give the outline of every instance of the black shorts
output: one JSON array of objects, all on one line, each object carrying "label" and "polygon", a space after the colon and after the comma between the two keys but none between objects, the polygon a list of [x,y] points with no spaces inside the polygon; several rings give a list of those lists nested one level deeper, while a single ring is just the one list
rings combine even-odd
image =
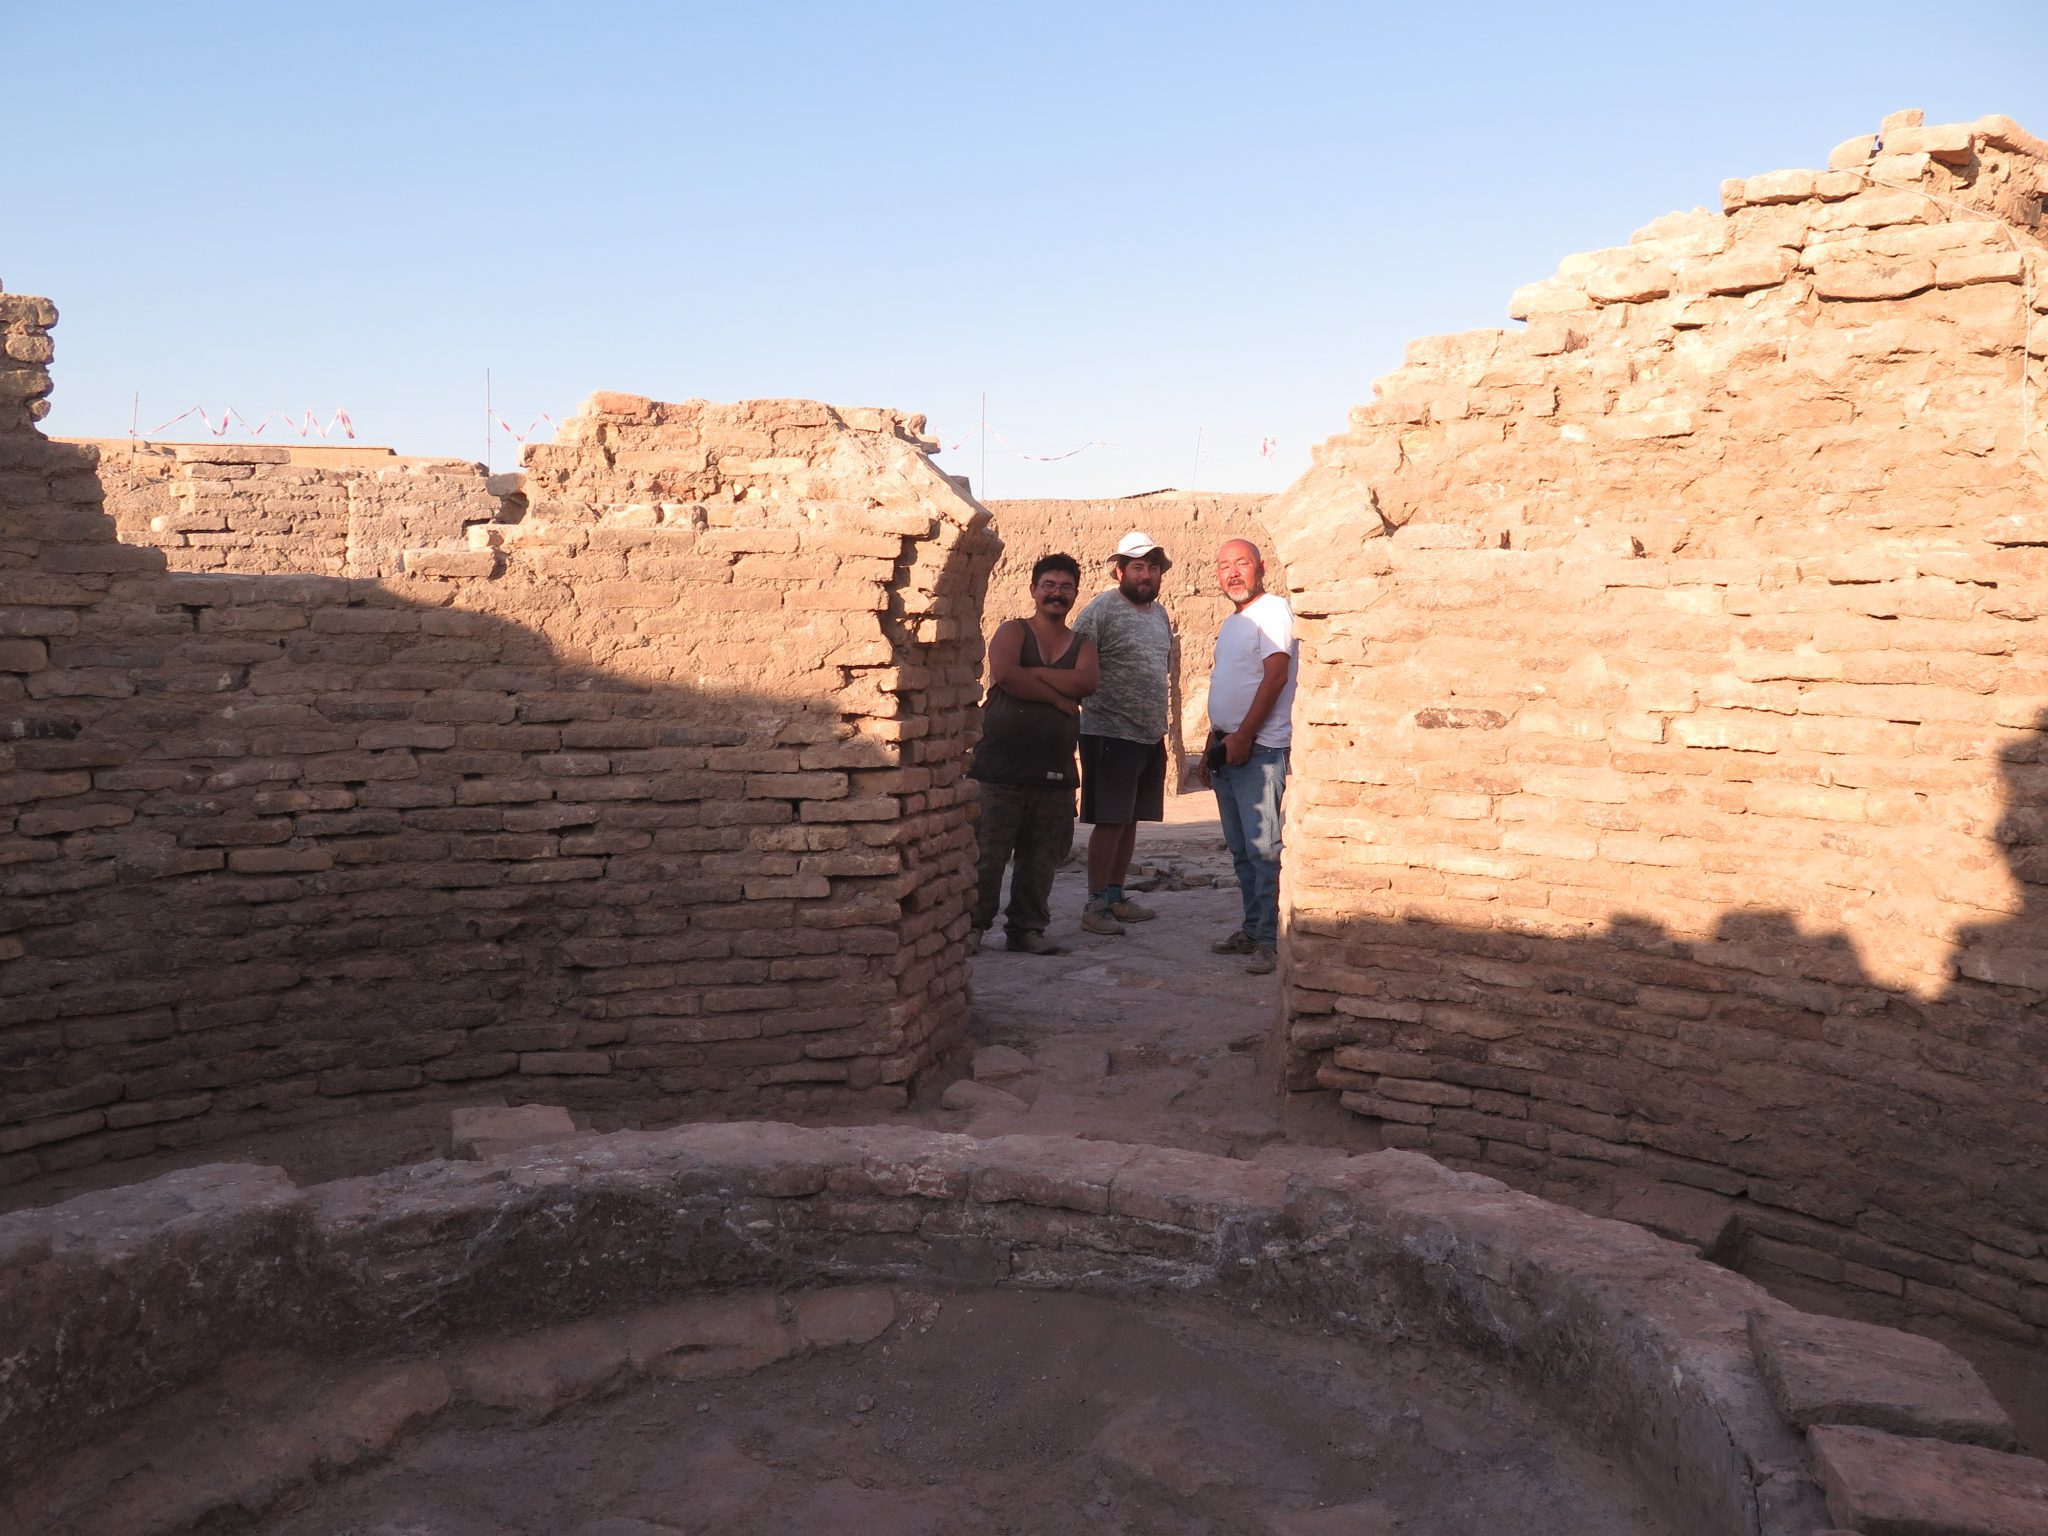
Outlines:
[{"label": "black shorts", "polygon": [[1087,823],[1117,825],[1140,821],[1162,822],[1166,757],[1164,740],[1147,744],[1083,733],[1079,738],[1082,789],[1080,820]]}]

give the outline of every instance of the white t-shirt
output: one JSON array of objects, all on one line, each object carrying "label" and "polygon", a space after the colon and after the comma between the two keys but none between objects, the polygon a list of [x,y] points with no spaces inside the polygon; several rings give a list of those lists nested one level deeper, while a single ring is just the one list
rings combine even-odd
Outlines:
[{"label": "white t-shirt", "polygon": [[1257,747],[1287,747],[1291,740],[1291,711],[1296,689],[1298,658],[1291,608],[1285,599],[1269,591],[1225,619],[1219,631],[1208,697],[1208,715],[1213,728],[1229,733],[1241,725],[1262,681],[1266,657],[1283,654],[1289,657],[1288,681],[1255,737]]}]

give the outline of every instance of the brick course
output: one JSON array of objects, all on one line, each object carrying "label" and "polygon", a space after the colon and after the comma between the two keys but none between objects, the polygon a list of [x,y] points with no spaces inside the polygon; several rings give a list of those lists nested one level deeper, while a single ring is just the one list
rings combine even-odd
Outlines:
[{"label": "brick course", "polygon": [[[1514,297],[1523,328],[1423,340],[1266,515],[1288,560],[1304,642],[1286,872],[1289,1087],[1337,1095],[1392,1142],[1595,1201],[1623,1180],[1689,1184],[1730,1198],[1757,1261],[1878,1289],[2020,1339],[2048,1338],[2048,1049],[2048,860],[2043,860],[2048,663],[2039,622],[2048,588],[2043,396],[2048,393],[2048,259],[2041,203],[2048,149],[2003,118],[1929,131],[1905,114],[1887,125],[1884,154],[1852,141],[1827,172],[1787,172],[1726,184],[1722,209],[1660,218],[1625,247],[1576,257]],[[1909,149],[1920,132],[1968,153]]]},{"label": "brick course", "polygon": [[[489,1092],[641,1117],[901,1104],[909,1081],[963,1028],[973,808],[958,772],[977,717],[980,591],[999,549],[986,513],[930,465],[920,418],[781,400],[727,406],[602,395],[531,461],[523,492],[457,464],[298,462],[298,450],[52,442],[34,429],[50,380],[40,361],[0,373],[0,679],[7,698],[0,776],[0,1181],[346,1110],[358,1099]],[[8,355],[48,357],[48,302],[0,295]],[[217,498],[227,544],[197,545],[176,512]]]},{"label": "brick course", "polygon": [[383,448],[304,445],[194,444],[123,440],[79,440],[98,453],[97,472],[106,514],[113,518],[121,542],[161,549],[171,570],[377,577],[399,572],[403,548],[462,541],[466,526],[517,517],[525,506],[515,491],[517,476],[486,477],[480,466],[459,460],[398,457]]}]

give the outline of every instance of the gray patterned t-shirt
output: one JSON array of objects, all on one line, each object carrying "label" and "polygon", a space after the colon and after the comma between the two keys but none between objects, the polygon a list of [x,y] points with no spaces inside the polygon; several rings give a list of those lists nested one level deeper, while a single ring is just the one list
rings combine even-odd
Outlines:
[{"label": "gray patterned t-shirt", "polygon": [[1161,740],[1166,733],[1172,642],[1171,625],[1160,602],[1136,605],[1114,588],[1094,598],[1070,623],[1073,631],[1094,641],[1100,654],[1100,683],[1097,692],[1082,702],[1081,733],[1149,744]]}]

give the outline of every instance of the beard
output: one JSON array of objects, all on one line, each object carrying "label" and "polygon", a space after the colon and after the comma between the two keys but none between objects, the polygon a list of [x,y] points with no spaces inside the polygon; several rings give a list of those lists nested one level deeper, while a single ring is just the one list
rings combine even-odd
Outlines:
[{"label": "beard", "polygon": [[1119,590],[1124,597],[1135,604],[1142,605],[1152,602],[1157,596],[1158,585],[1156,579],[1141,584],[1127,577],[1119,577]]}]

